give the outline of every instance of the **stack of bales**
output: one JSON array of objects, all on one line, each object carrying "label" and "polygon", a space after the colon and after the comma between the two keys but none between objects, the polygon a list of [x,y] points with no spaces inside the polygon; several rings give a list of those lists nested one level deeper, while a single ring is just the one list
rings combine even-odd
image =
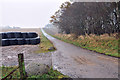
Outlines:
[{"label": "stack of bales", "polygon": [[27,44],[31,45],[35,45],[40,43],[40,38],[39,38],[37,33],[33,32],[8,32],[4,33],[0,33],[1,38],[2,36],[1,43],[2,41],[2,46],[6,46],[15,45],[23,45]]}]

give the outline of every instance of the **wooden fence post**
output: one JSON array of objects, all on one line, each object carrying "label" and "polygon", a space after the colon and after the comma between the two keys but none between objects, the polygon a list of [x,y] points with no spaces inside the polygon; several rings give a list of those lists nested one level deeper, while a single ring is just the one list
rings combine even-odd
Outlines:
[{"label": "wooden fence post", "polygon": [[24,57],[23,53],[19,53],[21,54],[18,54],[18,58],[19,66],[20,78],[22,80],[27,77],[26,76],[24,61]]}]

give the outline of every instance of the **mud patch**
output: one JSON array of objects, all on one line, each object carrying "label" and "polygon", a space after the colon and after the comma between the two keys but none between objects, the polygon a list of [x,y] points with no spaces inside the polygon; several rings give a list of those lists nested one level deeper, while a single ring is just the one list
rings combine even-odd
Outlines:
[{"label": "mud patch", "polygon": [[78,56],[76,57],[72,57],[77,63],[85,65],[94,65],[96,64],[91,61],[87,59],[86,58],[81,56],[82,57]]},{"label": "mud patch", "polygon": [[111,62],[111,61],[118,65],[118,59],[117,58],[113,58],[107,57],[109,58],[102,56],[98,56],[96,57],[102,60],[106,60]]}]

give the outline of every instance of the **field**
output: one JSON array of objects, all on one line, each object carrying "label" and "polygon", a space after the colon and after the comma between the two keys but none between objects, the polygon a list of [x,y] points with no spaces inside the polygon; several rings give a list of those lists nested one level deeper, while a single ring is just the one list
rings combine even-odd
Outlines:
[{"label": "field", "polygon": [[[1,67],[0,68],[1,70],[2,68],[2,77],[4,77],[8,74],[14,69],[16,68],[18,64],[17,59],[17,54],[20,53],[24,53],[25,63],[25,65],[29,64],[32,61],[40,59],[42,61],[38,61],[41,62],[48,61],[51,62],[51,54],[47,52],[55,51],[53,50],[47,50],[51,47],[54,47],[52,43],[44,36],[39,28],[24,28],[22,29],[3,29],[2,32],[8,32],[12,31],[19,32],[19,31],[22,32],[34,32],[38,33],[39,37],[40,35],[41,43],[37,45],[16,45],[10,46],[0,47],[1,50],[2,48],[2,60],[0,60],[1,61],[3,66]],[[42,76],[37,75],[39,76],[34,76],[34,75],[28,78],[59,78],[63,76],[61,73],[52,69],[50,69],[50,70],[47,74],[43,74]],[[20,77],[19,70],[17,70],[13,75],[12,73],[13,77],[14,78],[18,78]],[[47,57],[47,60],[46,59]]]},{"label": "field", "polygon": [[19,32],[37,32],[39,35],[40,31],[40,28],[21,28],[19,29],[2,29],[1,33],[2,32],[11,32],[12,31],[17,32],[21,31]]}]

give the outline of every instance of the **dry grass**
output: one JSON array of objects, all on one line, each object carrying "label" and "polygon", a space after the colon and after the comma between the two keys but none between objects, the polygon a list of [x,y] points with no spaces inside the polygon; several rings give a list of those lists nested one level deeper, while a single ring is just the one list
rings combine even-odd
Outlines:
[{"label": "dry grass", "polygon": [[84,37],[83,35],[79,36],[77,37],[79,38],[74,37],[74,34],[67,34],[69,35],[65,34],[57,34],[53,37],[55,37],[69,43],[71,43],[77,46],[81,46],[80,47],[95,51],[101,53],[103,53],[107,55],[118,57],[120,57],[118,54],[118,40],[120,39],[116,39],[117,34],[111,34],[111,36],[110,36],[107,34],[102,35],[98,36],[97,36],[93,34],[87,35],[87,33]]}]

